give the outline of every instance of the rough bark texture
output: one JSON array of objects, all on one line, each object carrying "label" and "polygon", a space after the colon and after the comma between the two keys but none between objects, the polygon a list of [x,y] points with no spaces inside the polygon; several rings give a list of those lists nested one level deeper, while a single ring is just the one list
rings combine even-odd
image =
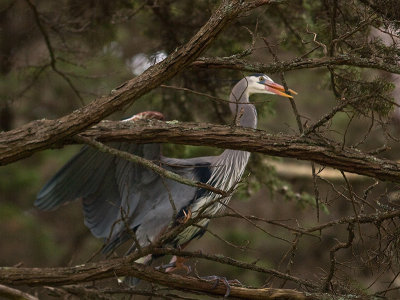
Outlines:
[{"label": "rough bark texture", "polygon": [[0,133],[0,152],[2,157],[6,157],[10,154],[14,157],[13,161],[29,156],[34,152],[48,148],[52,144],[74,135],[97,123],[112,113],[123,108],[167,80],[173,77],[187,66],[205,50],[222,30],[240,14],[262,5],[267,4],[269,0],[242,1],[238,0],[224,0],[208,21],[192,38],[188,43],[178,48],[163,61],[149,68],[141,75],[126,82],[114,90],[108,95],[95,100],[86,106],[56,120],[40,120],[34,121],[14,130]]},{"label": "rough bark texture", "polygon": [[[387,181],[400,182],[400,164],[389,160],[378,158],[355,149],[347,148],[306,137],[300,138],[287,135],[271,135],[265,131],[211,124],[153,121],[138,121],[133,123],[110,121],[104,121],[82,133],[82,136],[104,142],[119,141],[132,141],[137,143],[166,142],[195,145],[211,146],[256,152],[282,157],[288,157],[311,161],[348,172],[364,175]],[[18,151],[14,156],[10,150],[8,157],[0,155],[0,164],[5,164],[18,158]],[[61,147],[65,144],[77,143],[72,139],[65,139],[53,147]]]},{"label": "rough bark texture", "polygon": [[[116,259],[72,267],[60,268],[16,268],[12,267],[8,268],[4,267],[0,268],[0,282],[5,284],[14,285],[22,285],[39,286],[44,285],[55,286],[86,282],[96,280],[113,277],[129,275],[173,288],[183,290],[188,290],[195,291],[213,295],[225,295],[226,291],[226,286],[220,281],[216,287],[214,281],[208,281],[192,277],[185,277],[174,274],[168,274],[155,270],[151,267],[131,262],[127,256],[123,258]],[[319,299],[315,296],[293,290],[265,288],[259,289],[231,286],[230,296],[242,299]]]},{"label": "rough bark texture", "polygon": [[396,74],[400,74],[400,65],[391,63],[388,63],[371,58],[363,58],[347,55],[342,55],[335,57],[328,57],[309,59],[296,59],[288,61],[270,63],[266,64],[248,61],[241,59],[229,57],[213,58],[200,58],[193,62],[191,66],[204,68],[225,69],[231,69],[243,71],[263,73],[269,74],[274,73],[292,70],[323,67],[339,65],[344,65],[355,66],[363,68],[371,68],[385,71]]},{"label": "rough bark texture", "polygon": [[[8,285],[51,286],[71,285],[71,284],[87,282],[108,278],[116,278],[119,276],[132,276],[176,289],[212,295],[225,295],[227,289],[224,283],[206,280],[198,278],[166,273],[155,270],[154,268],[133,262],[133,255],[126,257],[93,263],[70,267],[56,268],[32,268],[0,267],[0,282]],[[264,288],[253,288],[231,285],[229,297],[241,299],[286,299],[290,300],[321,299],[371,299],[375,297],[350,295],[337,296],[319,293],[309,293],[288,289]]]}]

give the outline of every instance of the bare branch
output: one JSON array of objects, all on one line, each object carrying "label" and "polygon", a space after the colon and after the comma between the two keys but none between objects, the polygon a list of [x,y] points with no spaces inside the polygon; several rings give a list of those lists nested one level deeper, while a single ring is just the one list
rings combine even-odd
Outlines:
[{"label": "bare branch", "polygon": [[[184,45],[180,47],[161,62],[151,67],[139,76],[126,82],[114,90],[111,94],[104,96],[77,110],[70,114],[55,120],[40,120],[34,121],[23,126],[5,133],[0,133],[0,150],[8,152],[12,149],[17,150],[17,155],[18,159],[24,158],[32,153],[32,152],[48,148],[53,144],[76,134],[97,123],[115,111],[122,109],[162,83],[171,78],[184,69],[195,59],[204,52],[222,30],[239,15],[259,6],[268,4],[270,0],[241,1],[237,0],[232,1],[224,0],[215,11],[205,25]],[[9,138],[9,136],[18,136],[18,138],[9,139],[7,144],[3,144],[4,138]],[[28,147],[20,147],[21,143],[26,144]]]},{"label": "bare branch", "polygon": [[[225,285],[221,282],[214,288],[214,282],[200,279],[193,277],[185,277],[173,274],[168,274],[155,270],[151,267],[132,262],[132,256],[127,257],[72,267],[62,268],[24,268],[0,267],[0,282],[5,282],[15,285],[27,284],[32,285],[44,285],[55,286],[102,279],[117,276],[132,276],[177,289],[195,291],[215,295],[224,295],[226,291]],[[239,298],[250,299],[276,299],[277,293],[284,293],[290,299],[317,299],[313,296],[309,296],[305,293],[290,290],[268,289],[270,288],[259,289],[231,286],[230,296]]]},{"label": "bare branch", "polygon": [[35,20],[38,27],[45,41],[46,46],[48,50],[50,58],[50,65],[54,72],[55,72],[63,78],[67,83],[73,91],[80,101],[82,105],[84,104],[83,99],[80,94],[76,87],[73,84],[69,77],[64,73],[59,70],[56,65],[57,60],[56,59],[54,52],[54,50],[51,44],[50,38],[42,23],[40,19],[39,13],[36,7],[31,1],[32,0],[26,0],[34,15]]},{"label": "bare branch", "polygon": [[95,140],[78,135],[73,138],[78,142],[87,144],[102,152],[107,153],[123,158],[127,160],[138,164],[150,169],[156,173],[163,177],[168,178],[187,185],[200,188],[203,188],[226,197],[228,193],[212,186],[201,182],[196,182],[183,177],[177,174],[167,170],[152,162],[139,156],[126,152],[113,148],[96,141]]},{"label": "bare branch", "polygon": [[[129,141],[139,143],[164,142],[193,145],[202,145],[256,152],[282,157],[290,157],[305,160],[309,160],[319,164],[328,166],[349,172],[394,182],[400,182],[400,164],[393,161],[376,157],[351,148],[342,148],[342,145],[332,143],[328,144],[315,138],[305,137],[298,137],[281,134],[277,135],[272,135],[260,130],[211,124],[174,122],[148,121],[143,120],[132,123],[126,122],[105,121],[81,134],[84,137],[98,140],[102,142],[123,141]],[[6,140],[0,140],[0,164],[6,164],[18,159],[19,151],[9,148],[5,150],[1,148],[11,143]],[[65,144],[72,144],[77,143],[72,139],[67,139],[54,146],[60,147]],[[18,136],[9,136],[9,139],[18,139]]]},{"label": "bare branch", "polygon": [[335,254],[338,250],[343,249],[349,248],[352,244],[354,237],[354,232],[353,228],[354,226],[353,224],[349,224],[348,229],[348,239],[347,243],[339,242],[330,250],[330,270],[324,284],[324,291],[328,291],[332,279],[334,275],[336,262],[335,255]]},{"label": "bare branch", "polygon": [[251,62],[240,59],[232,59],[227,57],[213,58],[202,57],[198,59],[191,64],[194,67],[198,67],[212,69],[229,69],[245,71],[249,72],[266,73],[270,74],[285,71],[315,68],[325,67],[333,65],[337,65],[354,66],[362,68],[371,68],[385,71],[396,74],[400,74],[400,65],[389,63],[385,63],[384,61],[373,58],[363,58],[351,55],[344,54],[333,57],[327,57],[311,59],[295,59],[288,61],[267,64]]}]

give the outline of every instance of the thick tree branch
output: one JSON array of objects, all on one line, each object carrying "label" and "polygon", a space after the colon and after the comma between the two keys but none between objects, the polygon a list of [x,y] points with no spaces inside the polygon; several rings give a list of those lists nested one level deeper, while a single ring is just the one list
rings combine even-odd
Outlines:
[{"label": "thick tree branch", "polygon": [[[0,267],[0,282],[13,285],[24,285],[39,286],[44,285],[55,286],[72,284],[97,280],[119,276],[134,276],[141,279],[168,286],[175,289],[196,291],[209,294],[220,295],[224,295],[226,291],[225,285],[221,282],[214,288],[215,282],[192,277],[185,277],[178,275],[165,273],[158,271],[151,267],[132,262],[132,256],[111,260],[71,267],[57,268],[26,268]],[[230,294],[233,297],[248,299],[274,299],[280,293],[284,293],[290,297],[289,299],[317,299],[314,297],[308,296],[304,293],[291,290],[268,289],[256,289],[232,286]]]},{"label": "thick tree branch", "polygon": [[[272,135],[265,132],[265,131],[211,124],[151,121],[142,120],[133,123],[112,121],[106,121],[83,132],[82,136],[103,142],[120,141],[130,141],[138,143],[150,143],[155,142],[210,146],[262,153],[275,156],[296,158],[302,160],[312,161],[322,165],[333,167],[344,171],[368,176],[387,181],[400,182],[400,164],[390,160],[378,158],[355,149],[344,148],[340,145],[330,144],[307,137],[297,137],[286,135]],[[0,150],[0,164],[6,164],[18,158],[18,150],[13,156],[12,149],[5,156]],[[65,144],[73,144],[77,142],[72,138],[57,143],[53,147],[61,147]]]},{"label": "thick tree branch", "polygon": [[46,149],[52,144],[74,135],[97,123],[115,111],[122,109],[162,83],[171,78],[181,71],[202,53],[212,42],[221,31],[239,15],[259,6],[267,4],[270,0],[254,0],[250,1],[230,0],[224,0],[208,21],[191,39],[188,43],[178,48],[163,61],[149,68],[141,75],[126,82],[111,92],[111,94],[98,99],[84,107],[56,120],[40,120],[34,121],[12,131],[0,133],[0,151],[4,154],[18,152],[16,159],[20,159],[40,150]]},{"label": "thick tree branch", "polygon": [[[121,258],[115,259],[71,267],[55,268],[32,268],[0,267],[0,283],[10,284],[8,285],[53,286],[68,285],[121,276],[133,276],[148,281],[175,289],[212,295],[225,295],[226,291],[226,286],[220,281],[217,286],[214,281],[210,281],[197,278],[165,273],[157,270],[151,267],[133,262],[138,256],[131,255]],[[324,299],[327,295],[315,293],[307,293],[286,289],[264,288],[251,288],[239,286],[230,286],[230,297],[234,298],[245,299]],[[362,297],[351,295],[352,297],[340,296],[340,299],[370,299],[368,296]],[[170,249],[153,249],[157,253],[169,253]],[[331,295],[328,299],[339,299]],[[192,257],[196,257],[195,252]],[[198,257],[202,257],[199,253]]]},{"label": "thick tree branch", "polygon": [[[134,262],[140,255],[135,253],[129,256],[95,263],[90,263],[73,267],[55,268],[34,268],[0,267],[0,283],[9,285],[52,286],[68,285],[121,276],[132,276],[176,289],[216,295],[224,295],[226,291],[225,285],[221,283],[214,288],[214,282],[212,282],[192,277],[185,277],[173,274],[167,274],[156,270],[149,266],[138,264]],[[175,249],[154,248],[150,246],[143,249],[142,255],[146,255],[150,253],[160,255],[171,254],[186,257],[205,259],[262,273],[271,274],[278,278],[284,278],[298,283],[313,290],[319,287],[313,283],[273,270],[264,268],[253,264],[249,264],[217,255],[211,255],[198,252],[194,252],[180,251]],[[280,297],[284,299],[322,299],[327,295],[307,293],[307,294],[291,290],[279,289],[257,289],[242,287],[232,286],[230,295],[234,297],[248,299],[275,299]],[[384,220],[398,216],[398,212],[393,212],[381,215],[370,215],[361,217],[361,222],[380,222]],[[353,216],[353,220],[349,219],[344,219],[336,224],[348,223],[352,224],[355,220]],[[355,299],[368,299],[371,297],[366,296]],[[318,229],[315,227],[306,231],[313,231]]]},{"label": "thick tree branch", "polygon": [[364,58],[348,55],[339,55],[341,56],[307,59],[295,59],[288,61],[277,62],[266,64],[248,61],[231,57],[211,58],[202,57],[193,62],[191,66],[204,68],[227,69],[231,69],[250,72],[265,73],[269,74],[286,71],[312,68],[327,67],[325,66],[339,65],[354,66],[364,68],[371,68],[386,71],[391,73],[400,74],[400,64],[389,63],[375,59]]}]

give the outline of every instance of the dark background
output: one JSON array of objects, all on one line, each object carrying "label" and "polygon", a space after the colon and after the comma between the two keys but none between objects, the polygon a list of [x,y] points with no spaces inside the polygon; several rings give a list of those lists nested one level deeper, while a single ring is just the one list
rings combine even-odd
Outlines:
[{"label": "dark background", "polygon": [[[7,131],[36,119],[52,119],[62,116],[102,95],[143,71],[143,62],[151,64],[187,41],[207,20],[214,8],[214,1],[108,1],[102,0],[80,1],[12,1],[0,0],[0,130]],[[43,151],[23,160],[0,168],[0,265],[34,267],[75,265],[86,262],[102,245],[102,241],[94,238],[84,225],[80,202],[76,201],[53,212],[41,212],[33,207],[35,195],[50,177],[78,150],[80,146],[69,146],[62,149]],[[288,86],[298,92],[295,101],[304,124],[312,124],[338,104],[343,93],[352,95],[366,93],[372,89],[376,94],[364,102],[336,114],[323,131],[325,137],[348,146],[356,145],[360,150],[369,151],[386,145],[391,148],[378,155],[395,160],[399,159],[397,141],[388,139],[387,133],[399,138],[395,108],[375,95],[396,101],[398,94],[387,82],[398,82],[396,75],[348,66],[334,68],[334,74],[327,68],[297,70],[285,73]],[[261,38],[265,36],[280,60],[290,60],[310,52],[307,57],[324,57],[323,47],[317,48],[311,32],[317,32],[316,40],[328,45],[331,40],[332,5],[336,2],[339,7],[336,20],[338,36],[357,28],[360,22],[376,12],[360,1],[328,1],[295,1],[267,6],[239,18],[221,34],[204,56],[228,56],[240,53],[252,46],[252,34],[256,36],[253,53],[245,58],[252,62],[273,63],[273,57]],[[230,204],[241,213],[305,228],[354,214],[348,186],[339,171],[325,169],[317,181],[320,204],[320,217],[318,221],[315,203],[315,192],[310,163],[253,154],[242,183]],[[329,269],[329,251],[338,240],[344,242],[348,239],[346,225],[339,225],[314,233],[316,237],[302,236],[293,253],[289,252],[296,235],[282,227],[256,222],[270,234],[257,229],[244,219],[224,217],[212,221],[204,237],[191,243],[188,249],[223,255],[290,273],[315,282],[323,281]],[[376,224],[360,225],[352,247],[338,252],[338,269],[335,275],[335,293],[345,290],[363,294],[398,287],[397,222],[393,220],[381,227]],[[160,111],[170,120],[206,122],[231,125],[232,119],[228,105],[196,95],[173,89],[157,88],[123,111],[114,114],[109,118],[117,120],[145,110]],[[188,68],[166,84],[190,89],[227,99],[233,84],[247,74],[240,71]],[[385,28],[391,17],[384,13],[368,26],[363,26],[333,50],[333,54],[376,55],[398,56],[396,47],[386,46],[379,39],[387,39],[388,35],[373,28]],[[254,95],[259,117],[259,128],[274,133],[298,134],[295,117],[288,99],[263,95]],[[236,278],[246,285],[297,288],[296,284],[271,278],[267,275],[202,260],[190,260],[190,264],[202,275],[223,275],[230,279]],[[379,182],[371,191],[364,204],[357,205],[358,213],[387,212],[398,208],[397,184]],[[163,155],[177,157],[188,157],[220,154],[222,149],[164,144]],[[361,198],[375,179],[347,174],[354,194]],[[280,74],[269,74],[276,82],[280,82]],[[397,294],[395,289],[387,295],[395,298]],[[332,75],[335,81],[336,95],[332,83]],[[155,263],[168,262],[167,257]],[[105,259],[99,254],[94,260]]]}]

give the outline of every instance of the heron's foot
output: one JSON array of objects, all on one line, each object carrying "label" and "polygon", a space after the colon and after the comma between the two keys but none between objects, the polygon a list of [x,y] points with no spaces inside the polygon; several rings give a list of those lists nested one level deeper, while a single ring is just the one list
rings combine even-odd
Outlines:
[{"label": "heron's foot", "polygon": [[219,282],[221,282],[225,285],[226,289],[226,294],[225,292],[224,298],[225,298],[229,297],[231,289],[231,285],[237,285],[242,286],[242,283],[238,280],[237,279],[231,280],[227,280],[226,277],[217,276],[213,275],[214,276],[198,277],[201,279],[208,281],[215,281],[214,286],[211,288],[214,289],[218,286]]},{"label": "heron's foot", "polygon": [[192,214],[191,210],[189,209],[188,208],[187,213],[183,208],[183,212],[184,216],[179,220],[179,223],[184,224],[191,218]]},{"label": "heron's foot", "polygon": [[165,270],[165,272],[169,273],[178,270],[185,270],[187,275],[188,274],[192,271],[191,267],[183,263],[187,259],[185,259],[182,257],[173,256],[170,262],[167,264],[162,265],[158,267],[155,268],[158,270]]}]

